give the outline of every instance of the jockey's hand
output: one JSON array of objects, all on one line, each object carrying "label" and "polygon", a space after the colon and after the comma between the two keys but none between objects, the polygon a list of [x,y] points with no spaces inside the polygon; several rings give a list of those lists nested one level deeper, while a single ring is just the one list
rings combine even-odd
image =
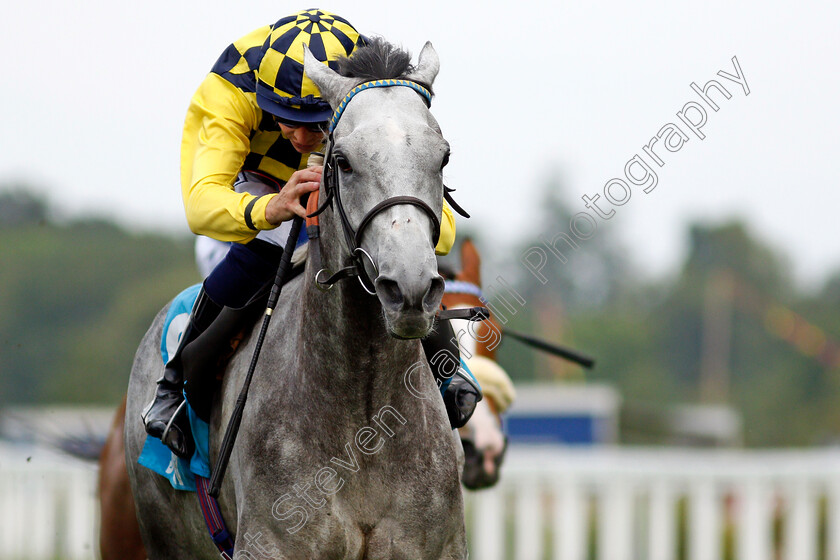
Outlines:
[{"label": "jockey's hand", "polygon": [[316,191],[319,187],[323,170],[323,166],[315,166],[310,168],[296,171],[280,191],[278,195],[273,197],[266,206],[265,216],[267,221],[274,225],[290,220],[296,215],[302,217],[306,217],[306,209],[301,205],[300,198],[307,193]]}]

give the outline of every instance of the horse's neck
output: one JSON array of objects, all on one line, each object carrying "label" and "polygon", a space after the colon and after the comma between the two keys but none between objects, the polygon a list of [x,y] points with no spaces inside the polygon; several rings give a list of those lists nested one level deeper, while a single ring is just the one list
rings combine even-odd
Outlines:
[{"label": "horse's neck", "polygon": [[[317,288],[312,280],[317,272],[311,260],[307,263],[300,304],[301,336],[304,342],[307,377],[305,383],[327,384],[339,387],[344,399],[356,398],[367,402],[400,398],[399,393],[405,393],[403,379],[404,371],[423,356],[418,341],[404,341],[393,338],[386,331],[380,303],[377,298],[364,292],[356,279],[352,278],[341,281],[326,293]],[[335,271],[345,265],[342,255],[344,244],[338,240],[338,232],[334,230],[332,238],[337,241],[330,244],[322,239],[323,266]]]}]

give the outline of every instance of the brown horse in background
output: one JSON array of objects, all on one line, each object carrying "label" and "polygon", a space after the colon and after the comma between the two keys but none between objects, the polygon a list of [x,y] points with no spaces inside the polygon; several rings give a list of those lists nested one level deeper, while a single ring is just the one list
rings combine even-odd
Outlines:
[{"label": "brown horse in background", "polygon": [[[478,403],[475,413],[465,427],[459,429],[465,453],[465,463],[462,481],[467,488],[475,490],[492,486],[498,481],[501,466],[506,448],[506,438],[502,429],[501,415],[511,404],[516,395],[508,375],[495,361],[496,352],[502,336],[502,328],[492,316],[481,322],[451,321],[458,340],[462,357],[482,388],[484,399]],[[473,242],[466,238],[461,246],[461,270],[447,278],[446,289],[442,302],[447,308],[472,307],[485,305],[479,297],[481,290],[480,256]],[[446,277],[445,271],[440,271]]]},{"label": "brown horse in background", "polygon": [[135,511],[135,505],[129,483],[125,460],[124,433],[126,398],[124,397],[114,416],[109,435],[99,457],[99,469],[98,488],[100,507],[100,553],[102,560],[145,560],[147,556],[141,537]]}]

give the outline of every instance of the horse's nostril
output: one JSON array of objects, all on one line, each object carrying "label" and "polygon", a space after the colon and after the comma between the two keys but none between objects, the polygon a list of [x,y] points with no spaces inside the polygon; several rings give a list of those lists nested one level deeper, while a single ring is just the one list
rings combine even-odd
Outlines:
[{"label": "horse's nostril", "polygon": [[432,279],[430,286],[423,300],[423,304],[426,309],[437,309],[444,293],[445,283],[442,277],[438,275]]},{"label": "horse's nostril", "polygon": [[403,294],[396,281],[386,278],[379,277],[376,281],[377,292],[383,305],[395,308],[400,308],[403,306],[404,298]]}]

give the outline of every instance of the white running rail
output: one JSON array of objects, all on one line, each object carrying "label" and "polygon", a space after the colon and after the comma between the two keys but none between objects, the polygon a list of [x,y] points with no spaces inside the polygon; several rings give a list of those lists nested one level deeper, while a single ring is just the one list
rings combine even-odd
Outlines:
[{"label": "white running rail", "polygon": [[[472,560],[680,560],[840,560],[840,450],[784,450],[770,451],[613,448],[518,448],[510,449],[499,487],[488,491],[467,494],[467,520]],[[9,455],[0,445],[0,556],[5,560],[91,560],[96,558],[96,471],[92,465],[38,455],[31,461]]]},{"label": "white running rail", "polygon": [[20,449],[16,447],[0,444],[0,557],[4,560],[92,560],[97,558],[96,541],[96,529],[98,522],[98,507],[96,499],[96,465],[70,459],[62,455],[34,448]]},{"label": "white running rail", "polygon": [[466,495],[471,558],[483,560],[585,560],[592,558],[599,560],[726,560],[840,560],[840,450],[771,450],[767,451],[617,448],[515,448],[510,451],[498,488]]}]

